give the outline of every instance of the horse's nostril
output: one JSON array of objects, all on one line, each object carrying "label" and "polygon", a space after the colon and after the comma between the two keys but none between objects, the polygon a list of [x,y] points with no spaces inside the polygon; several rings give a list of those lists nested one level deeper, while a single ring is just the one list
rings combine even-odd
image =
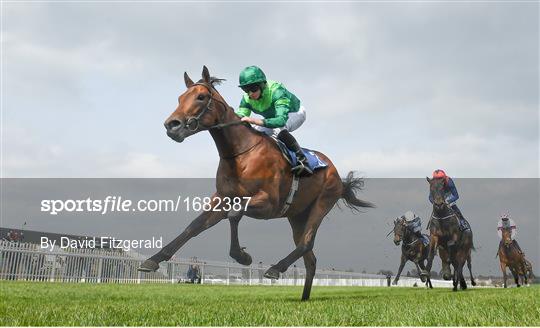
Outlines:
[{"label": "horse's nostril", "polygon": [[166,123],[165,124],[166,129],[169,130],[174,130],[179,129],[182,125],[181,121],[174,119],[176,120],[172,120]]}]

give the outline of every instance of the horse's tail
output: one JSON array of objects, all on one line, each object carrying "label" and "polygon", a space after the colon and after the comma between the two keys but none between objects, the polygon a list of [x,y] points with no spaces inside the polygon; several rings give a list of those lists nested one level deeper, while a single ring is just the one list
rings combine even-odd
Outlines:
[{"label": "horse's tail", "polygon": [[342,180],[343,187],[343,191],[341,197],[344,201],[345,205],[354,211],[359,211],[361,207],[366,207],[373,208],[376,206],[369,202],[361,200],[356,197],[356,191],[362,190],[364,183],[363,178],[354,177],[354,173],[352,171],[348,173],[346,178]]}]

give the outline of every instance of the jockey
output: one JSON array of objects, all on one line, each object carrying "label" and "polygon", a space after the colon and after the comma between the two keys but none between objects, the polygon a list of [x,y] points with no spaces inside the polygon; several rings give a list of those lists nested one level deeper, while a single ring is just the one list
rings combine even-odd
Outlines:
[{"label": "jockey", "polygon": [[498,235],[501,240],[501,244],[503,242],[502,239],[502,230],[505,229],[510,229],[511,231],[511,238],[519,252],[523,254],[523,252],[520,247],[517,241],[515,238],[517,234],[517,230],[515,222],[511,219],[507,213],[505,213],[501,215],[498,225],[497,230]]},{"label": "jockey", "polygon": [[[445,183],[445,200],[446,202],[458,217],[460,225],[460,229],[463,231],[471,228],[468,222],[464,217],[460,210],[457,206],[455,202],[459,199],[459,196],[455,185],[452,178],[448,177],[444,171],[440,169],[438,169],[433,172],[433,179],[444,179]],[[430,194],[429,200],[433,205],[433,200]]]},{"label": "jockey", "polygon": [[411,211],[407,211],[402,217],[404,218],[406,223],[408,227],[418,238],[422,240],[423,238],[421,231],[421,218],[417,216],[416,215],[415,213]]},{"label": "jockey", "polygon": [[[296,166],[292,168],[292,172],[297,175],[310,175],[314,172],[307,166],[307,160],[295,138],[289,133],[299,128],[304,122],[306,118],[306,113],[304,107],[300,105],[300,100],[280,83],[275,81],[267,80],[263,71],[258,66],[250,66],[241,71],[239,78],[239,86],[245,93],[243,96],[236,114],[240,116],[242,121],[253,124],[255,129],[280,140],[290,149],[295,152],[298,160]],[[254,112],[264,117],[264,119],[250,118],[251,112]]]}]

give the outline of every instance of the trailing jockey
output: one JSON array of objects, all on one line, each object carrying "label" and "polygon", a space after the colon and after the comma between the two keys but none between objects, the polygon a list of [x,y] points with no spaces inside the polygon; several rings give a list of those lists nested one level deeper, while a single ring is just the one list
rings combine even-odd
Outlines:
[{"label": "trailing jockey", "polygon": [[501,244],[503,243],[502,236],[502,230],[505,229],[510,229],[511,233],[511,238],[516,247],[521,254],[524,255],[524,253],[521,249],[516,239],[515,238],[517,234],[517,230],[515,222],[511,219],[507,213],[501,215],[498,225],[497,229],[498,235],[501,240],[500,242]]},{"label": "trailing jockey", "polygon": [[[307,160],[298,143],[290,133],[300,127],[304,122],[306,118],[306,113],[304,108],[297,97],[286,89],[281,83],[267,79],[263,71],[258,66],[250,66],[241,71],[239,78],[239,86],[245,93],[242,98],[239,108],[236,112],[242,119],[242,121],[253,124],[255,129],[266,134],[282,141],[290,150],[294,151],[297,157],[297,165],[292,168],[292,172],[297,175],[312,175],[313,171],[307,166]],[[264,117],[264,119],[250,118],[251,112],[254,112]]]},{"label": "trailing jockey", "polygon": [[[459,195],[456,188],[452,178],[448,177],[444,171],[440,169],[438,169],[433,172],[433,179],[444,179],[445,193],[445,200],[446,202],[458,217],[459,221],[460,230],[463,231],[470,229],[470,226],[468,222],[464,217],[460,210],[457,206],[455,202],[459,199]],[[433,205],[433,200],[430,194],[429,200]]]},{"label": "trailing jockey", "polygon": [[404,218],[406,223],[408,227],[415,235],[417,237],[421,240],[423,240],[423,236],[421,232],[421,218],[411,211],[408,211],[401,217]]}]

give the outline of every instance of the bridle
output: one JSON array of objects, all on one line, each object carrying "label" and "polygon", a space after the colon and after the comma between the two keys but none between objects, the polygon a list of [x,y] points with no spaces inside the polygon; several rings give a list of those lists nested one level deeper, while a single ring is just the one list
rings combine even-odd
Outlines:
[{"label": "bridle", "polygon": [[199,126],[207,130],[220,129],[225,128],[230,126],[244,124],[244,122],[240,121],[235,121],[226,123],[222,123],[210,126],[206,126],[200,122],[202,117],[208,112],[213,110],[211,106],[213,101],[217,102],[224,106],[227,110],[232,108],[226,104],[226,103],[218,99],[214,99],[213,86],[206,83],[198,82],[193,84],[190,88],[197,85],[204,86],[209,91],[210,95],[209,99],[202,111],[197,114],[197,116],[188,117],[185,122],[185,126],[188,130],[192,132],[199,131]]},{"label": "bridle", "polygon": [[[192,132],[196,132],[204,130],[216,130],[225,128],[236,125],[243,125],[250,126],[247,122],[240,121],[240,120],[208,126],[201,123],[201,118],[208,112],[214,110],[211,106],[214,100],[222,105],[226,109],[233,109],[223,101],[214,98],[213,87],[211,84],[201,82],[197,82],[190,86],[188,89],[194,86],[200,85],[205,87],[209,91],[210,95],[209,99],[202,111],[195,116],[190,117],[186,118],[185,126],[188,130]],[[262,142],[263,138],[261,136],[258,141],[251,146],[246,149],[234,154],[227,156],[223,156],[220,153],[220,157],[224,159],[230,159],[238,156],[253,150],[256,146]],[[200,127],[204,128],[201,130],[198,128]]]}]

